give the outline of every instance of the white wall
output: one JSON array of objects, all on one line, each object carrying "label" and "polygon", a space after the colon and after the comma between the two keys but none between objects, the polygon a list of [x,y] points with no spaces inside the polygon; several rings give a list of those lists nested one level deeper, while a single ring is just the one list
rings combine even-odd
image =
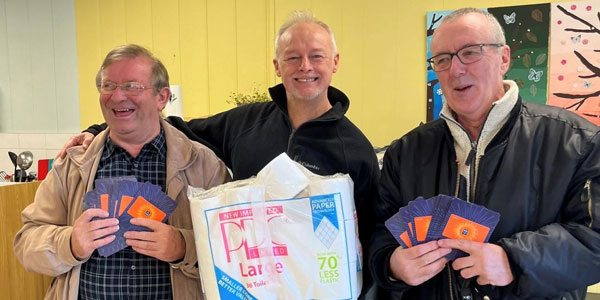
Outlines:
[{"label": "white wall", "polygon": [[47,158],[53,158],[71,134],[80,131],[80,115],[78,95],[78,83],[74,0],[0,0],[0,170],[12,175],[14,171],[7,152],[11,151],[17,154],[28,149],[34,154],[34,163],[28,171],[37,171],[37,160]]},{"label": "white wall", "polygon": [[[74,4],[74,0],[0,0],[0,133],[71,133],[80,131],[79,114],[76,38]],[[5,148],[4,141],[0,140],[0,149]],[[0,158],[7,155],[0,152]]]}]

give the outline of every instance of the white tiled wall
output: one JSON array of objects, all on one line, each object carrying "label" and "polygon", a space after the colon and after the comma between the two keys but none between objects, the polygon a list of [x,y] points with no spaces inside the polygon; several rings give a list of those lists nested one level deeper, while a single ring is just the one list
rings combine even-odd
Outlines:
[{"label": "white tiled wall", "polygon": [[25,133],[32,134],[41,132],[64,133],[78,131],[80,124],[79,100],[75,8],[73,0],[0,0],[0,133]]},{"label": "white tiled wall", "polygon": [[37,163],[39,159],[45,159],[54,158],[69,138],[76,133],[68,134],[22,134],[0,133],[0,171],[4,171],[8,174],[14,174],[14,167],[8,155],[8,151],[11,151],[17,154],[27,150],[32,152],[34,159],[34,164],[26,171],[33,171],[38,172],[37,167]]}]

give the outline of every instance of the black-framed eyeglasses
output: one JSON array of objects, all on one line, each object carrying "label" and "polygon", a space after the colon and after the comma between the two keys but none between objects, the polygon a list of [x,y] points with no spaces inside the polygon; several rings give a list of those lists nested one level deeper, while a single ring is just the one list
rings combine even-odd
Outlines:
[{"label": "black-framed eyeglasses", "polygon": [[433,70],[437,72],[446,70],[450,68],[452,64],[453,56],[457,56],[461,63],[466,64],[470,64],[481,60],[483,51],[483,47],[487,46],[502,47],[504,44],[496,43],[481,43],[483,44],[468,45],[460,49],[454,53],[445,53],[437,55],[432,57],[427,60]]},{"label": "black-framed eyeglasses", "polygon": [[126,82],[119,84],[109,81],[104,81],[97,87],[99,92],[104,95],[108,95],[112,94],[119,86],[125,95],[130,96],[139,96],[144,90],[153,88],[153,86],[145,86],[141,83],[137,82]]}]

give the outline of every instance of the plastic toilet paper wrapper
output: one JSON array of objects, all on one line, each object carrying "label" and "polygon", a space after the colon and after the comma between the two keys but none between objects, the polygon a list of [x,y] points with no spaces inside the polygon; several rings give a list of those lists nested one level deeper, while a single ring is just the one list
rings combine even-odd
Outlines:
[{"label": "plastic toilet paper wrapper", "polygon": [[312,173],[282,153],[270,163],[254,178],[232,182],[207,190],[192,187],[188,189],[202,284],[207,299],[244,300],[299,299],[331,300],[342,299],[357,299],[362,283],[362,253],[357,233],[357,222],[353,196],[353,183],[348,175],[319,176]]}]

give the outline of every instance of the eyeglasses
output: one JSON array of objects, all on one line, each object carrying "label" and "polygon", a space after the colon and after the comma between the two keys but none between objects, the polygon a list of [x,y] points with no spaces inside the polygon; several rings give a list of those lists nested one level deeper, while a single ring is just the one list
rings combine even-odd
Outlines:
[{"label": "eyeglasses", "polygon": [[450,68],[452,64],[453,56],[457,56],[460,62],[464,64],[470,64],[481,60],[483,51],[483,47],[487,46],[502,47],[504,44],[496,43],[485,43],[481,44],[473,45],[468,45],[460,49],[454,53],[445,53],[437,55],[432,57],[427,60],[433,70],[437,72],[446,70]]},{"label": "eyeglasses", "polygon": [[104,81],[97,87],[99,92],[104,95],[112,95],[119,86],[123,92],[128,96],[139,96],[144,90],[153,88],[153,86],[145,86],[138,82],[127,82],[119,84],[112,82],[108,81]]}]

